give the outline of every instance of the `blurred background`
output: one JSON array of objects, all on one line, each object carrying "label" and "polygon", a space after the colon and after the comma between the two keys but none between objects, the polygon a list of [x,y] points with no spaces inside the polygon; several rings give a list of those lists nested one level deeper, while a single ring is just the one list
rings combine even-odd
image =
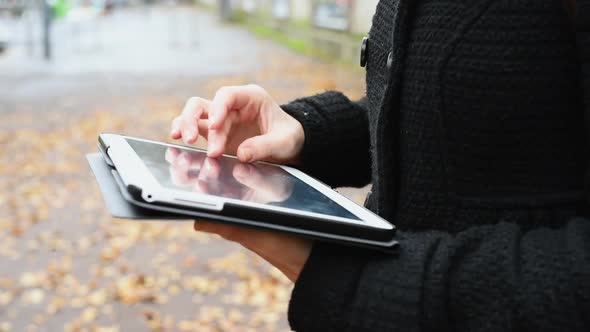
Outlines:
[{"label": "blurred background", "polygon": [[[280,103],[332,89],[343,91],[353,100],[364,95],[364,71],[358,65],[361,38],[368,32],[377,1],[343,0],[324,1],[308,0],[175,1],[141,0],[0,0],[0,331],[289,331],[286,313],[292,285],[275,269],[240,247],[213,236],[195,233],[190,222],[142,222],[111,219],[84,156],[95,151],[99,132],[114,132],[167,141],[170,124],[190,96],[212,97],[219,86],[256,83],[266,88]],[[367,189],[340,188],[342,192],[361,204]]]}]

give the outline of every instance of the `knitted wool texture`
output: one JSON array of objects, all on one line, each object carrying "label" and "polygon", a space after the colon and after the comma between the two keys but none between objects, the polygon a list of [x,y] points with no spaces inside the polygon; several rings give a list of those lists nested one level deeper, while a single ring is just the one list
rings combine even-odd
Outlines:
[{"label": "knitted wool texture", "polygon": [[[585,206],[583,187],[586,148],[581,81],[589,79],[586,65],[580,80],[579,51],[569,18],[560,1],[546,0],[403,1],[387,0],[379,2],[369,38],[367,73],[367,99],[355,104],[338,92],[329,92],[284,105],[284,109],[303,124],[306,136],[301,168],[332,186],[373,184],[375,192],[368,207],[399,226],[401,250],[395,257],[327,244],[316,244],[293,292],[289,313],[292,328],[302,331],[382,331],[397,330],[530,331],[590,331],[590,220],[578,217]],[[395,62],[391,67],[386,66],[389,53]],[[580,6],[588,6],[588,0],[579,0]]]}]

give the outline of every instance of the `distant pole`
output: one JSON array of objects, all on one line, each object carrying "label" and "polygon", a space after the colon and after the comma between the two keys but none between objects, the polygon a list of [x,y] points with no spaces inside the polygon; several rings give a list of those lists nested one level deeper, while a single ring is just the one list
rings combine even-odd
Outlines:
[{"label": "distant pole", "polygon": [[51,42],[51,30],[52,10],[51,6],[47,0],[42,0],[43,5],[42,10],[43,34],[43,52],[45,60],[50,60],[52,55]]},{"label": "distant pole", "polygon": [[33,56],[34,52],[34,40],[33,23],[34,25],[32,13],[34,9],[33,3],[32,1],[28,1],[24,12],[23,17],[25,21],[26,37],[27,53],[29,57]]},{"label": "distant pole", "polygon": [[220,8],[220,15],[222,19],[222,20],[227,21],[231,20],[232,16],[231,0],[220,0],[218,1]]}]

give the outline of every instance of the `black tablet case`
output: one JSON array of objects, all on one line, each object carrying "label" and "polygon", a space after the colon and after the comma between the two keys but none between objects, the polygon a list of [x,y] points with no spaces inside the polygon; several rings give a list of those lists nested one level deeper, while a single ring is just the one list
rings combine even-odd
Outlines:
[{"label": "black tablet case", "polygon": [[104,200],[109,211],[113,217],[125,219],[148,220],[187,220],[204,219],[265,229],[272,229],[314,239],[320,239],[325,241],[336,242],[390,252],[397,248],[398,243],[394,240],[383,242],[373,241],[300,229],[278,225],[271,225],[251,220],[232,217],[198,211],[162,206],[157,206],[136,200],[128,193],[120,188],[117,171],[107,163],[102,153],[93,153],[86,156],[99,185]]}]

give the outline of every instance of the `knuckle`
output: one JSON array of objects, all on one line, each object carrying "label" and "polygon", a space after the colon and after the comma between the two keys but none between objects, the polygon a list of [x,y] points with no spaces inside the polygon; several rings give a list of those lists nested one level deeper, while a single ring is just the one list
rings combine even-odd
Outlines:
[{"label": "knuckle", "polygon": [[202,98],[195,96],[188,98],[187,104],[195,104],[200,102]]},{"label": "knuckle", "polygon": [[189,111],[192,109],[192,108],[200,103],[201,98],[193,96],[194,97],[190,97],[185,104],[184,112]]},{"label": "knuckle", "polygon": [[266,92],[266,90],[264,88],[257,84],[252,83],[247,85],[246,88],[256,93],[261,94],[265,94]]},{"label": "knuckle", "polygon": [[221,97],[229,95],[230,93],[231,88],[228,86],[222,86],[224,87],[220,87],[216,92],[215,96],[217,97]]},{"label": "knuckle", "polygon": [[187,128],[193,125],[192,120],[192,118],[187,115],[186,115],[182,117],[179,123],[181,128]]},{"label": "knuckle", "polygon": [[256,156],[258,158],[267,158],[272,157],[272,150],[273,150],[271,146],[268,142],[257,142],[257,143],[253,145],[252,154]]},{"label": "knuckle", "polygon": [[192,112],[196,109],[195,108],[201,107],[201,106],[203,103],[203,99],[199,97],[190,97],[186,103],[184,111],[187,112]]}]

